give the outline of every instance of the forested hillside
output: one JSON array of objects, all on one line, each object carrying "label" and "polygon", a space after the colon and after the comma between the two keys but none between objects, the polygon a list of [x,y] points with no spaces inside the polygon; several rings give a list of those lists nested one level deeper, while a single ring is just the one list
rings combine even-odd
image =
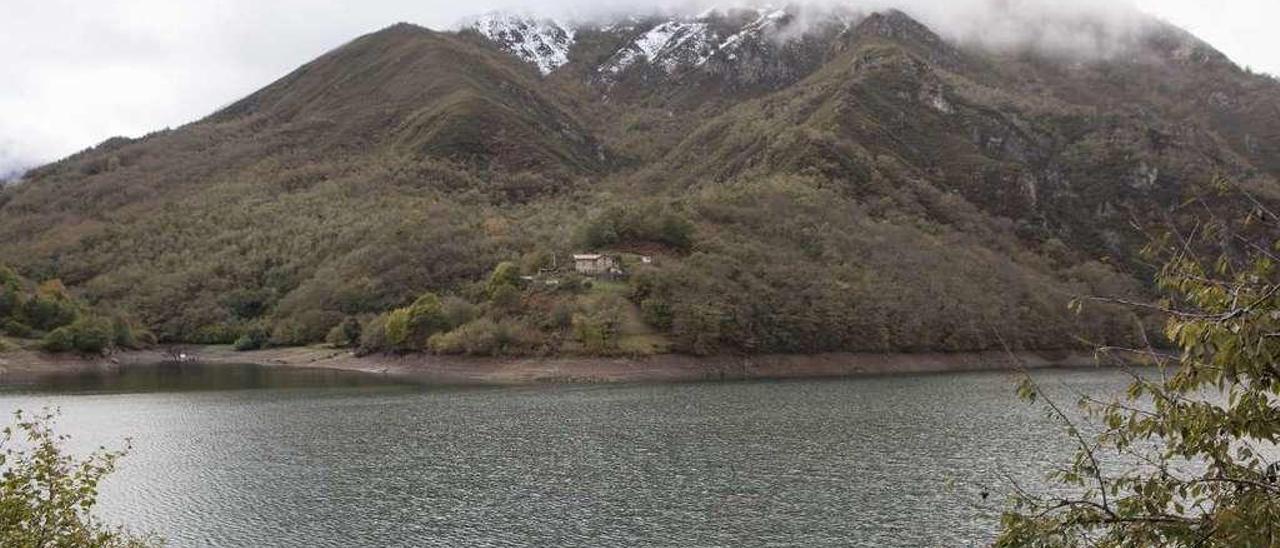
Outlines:
[{"label": "forested hillside", "polygon": [[[1213,181],[1227,178],[1264,203],[1280,201],[1280,83],[1245,71],[1183,31],[1154,22],[1126,55],[1081,60],[1022,50],[996,51],[952,44],[903,13],[799,15],[788,10],[727,10],[694,17],[638,18],[569,28],[531,19],[493,16],[455,33],[399,24],[354,40],[204,120],[137,139],[116,139],[32,172],[0,192],[0,259],[31,280],[58,280],[92,307],[126,314],[166,341],[232,343],[246,348],[321,342],[383,350],[486,354],[690,352],[961,351],[1013,348],[1052,349],[1134,341],[1144,320],[1125,309],[1094,306],[1077,315],[1066,305],[1082,294],[1147,300],[1149,272],[1138,252],[1155,230],[1190,226],[1203,211],[1230,213],[1212,192]],[[628,276],[613,282],[573,274],[571,254],[591,251],[621,256]]]}]

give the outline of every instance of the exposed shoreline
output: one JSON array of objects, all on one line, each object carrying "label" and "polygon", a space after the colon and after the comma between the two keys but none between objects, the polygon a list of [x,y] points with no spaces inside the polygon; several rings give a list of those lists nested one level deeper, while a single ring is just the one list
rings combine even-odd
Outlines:
[{"label": "exposed shoreline", "polygon": [[[273,367],[306,367],[365,372],[436,384],[509,385],[558,383],[563,384],[662,382],[744,379],[797,379],[1008,370],[1095,366],[1098,362],[1092,353],[1061,351],[888,354],[837,353],[805,355],[716,356],[702,358],[683,355],[660,355],[638,358],[553,357],[538,358],[489,358],[422,355],[394,356],[377,355],[357,357],[346,351],[318,347],[284,348],[238,353],[225,345],[187,348],[189,360],[212,364],[256,364]],[[22,350],[0,354],[0,385],[31,383],[45,377],[98,371],[167,361],[171,358],[160,350],[129,351],[102,358],[86,358]]]}]

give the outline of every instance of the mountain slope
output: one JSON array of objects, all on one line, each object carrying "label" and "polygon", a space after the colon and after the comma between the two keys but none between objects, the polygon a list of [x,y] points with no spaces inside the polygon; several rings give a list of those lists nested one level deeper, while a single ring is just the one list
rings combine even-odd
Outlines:
[{"label": "mountain slope", "polygon": [[1257,183],[1264,195],[1275,197],[1274,180],[1267,171],[1268,154],[1256,146],[1250,151],[1235,149],[1214,128],[1213,113],[1196,120],[1180,110],[1201,91],[1171,87],[1183,84],[1171,75],[1165,76],[1164,96],[1151,101],[1135,97],[1117,102],[1132,82],[1174,72],[1164,60],[1144,60],[1120,82],[1099,75],[1116,70],[1114,64],[1088,67],[1049,87],[1045,83],[1062,79],[1061,64],[977,55],[956,50],[900,12],[862,20],[823,69],[790,88],[762,99],[743,103],[706,124],[676,146],[663,165],[679,168],[663,174],[665,180],[682,177],[680,185],[781,173],[812,174],[840,183],[855,196],[883,195],[906,179],[927,182],[942,192],[956,193],[991,216],[1017,221],[1021,234],[1043,240],[1057,238],[1070,241],[1091,254],[1123,257],[1140,245],[1141,234],[1116,230],[1134,219],[1143,224],[1158,222],[1161,209],[1175,207],[1195,187],[1219,175]]},{"label": "mountain slope", "polygon": [[[0,192],[0,256],[31,278],[60,278],[99,306],[130,311],[168,340],[228,341],[265,325],[281,343],[312,342],[349,315],[366,321],[428,289],[471,304],[526,352],[588,351],[578,322],[603,317],[597,297],[527,288],[516,303],[495,304],[481,282],[498,261],[515,260],[531,276],[582,250],[641,251],[659,256],[654,266],[638,267],[624,292],[628,307],[681,351],[693,353],[946,350],[1071,347],[1076,335],[1121,343],[1137,335],[1130,313],[1101,306],[1075,316],[1064,305],[1076,294],[1143,296],[1140,228],[1194,222],[1184,203],[1215,176],[1230,176],[1265,201],[1279,201],[1280,84],[1245,72],[1188,34],[1161,25],[1124,56],[1080,62],[1031,51],[992,51],[954,45],[903,13],[809,13],[790,9],[713,11],[694,16],[636,18],[579,26],[505,15],[479,17],[458,33],[441,33],[401,24],[355,40],[200,122],[137,140],[116,140],[30,173],[23,184]],[[1206,197],[1201,205],[1229,219],[1236,211],[1230,203]]]},{"label": "mountain slope", "polygon": [[[457,188],[515,197],[544,188],[558,189],[599,168],[601,151],[587,132],[512,59],[461,38],[399,24],[344,46],[205,120],[138,140],[118,139],[28,174],[28,181],[4,196],[3,233],[8,235],[0,255],[40,277],[60,277],[96,298],[135,311],[171,338],[220,339],[224,325],[237,319],[223,303],[227,293],[243,289],[275,304],[323,266],[333,267],[368,246],[384,246],[386,261],[396,261],[395,247],[409,242],[381,243],[381,236],[421,222],[431,230],[415,230],[416,235],[463,230],[449,224],[471,225],[465,209],[446,207],[431,195],[439,189]],[[440,284],[478,275],[492,266],[478,242],[457,247],[463,261],[446,249],[414,255],[441,258],[439,265],[416,269],[363,264],[380,288],[365,308],[388,306],[409,286]],[[502,173],[480,181],[473,173]],[[171,302],[186,302],[185,310],[172,308]]]}]

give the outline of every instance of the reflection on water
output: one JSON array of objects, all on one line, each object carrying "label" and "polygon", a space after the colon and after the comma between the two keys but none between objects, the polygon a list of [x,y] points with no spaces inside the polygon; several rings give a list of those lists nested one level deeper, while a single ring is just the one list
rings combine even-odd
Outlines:
[{"label": "reflection on water", "polygon": [[[979,374],[815,381],[439,390],[407,386],[375,386],[323,374],[305,388],[279,379],[275,370],[197,368],[124,374],[113,386],[236,387],[254,390],[184,391],[172,389],[72,395],[33,392],[0,395],[0,412],[52,404],[63,408],[62,426],[80,451],[132,437],[135,449],[105,486],[101,513],[109,520],[167,535],[174,546],[605,546],[979,546],[988,543],[996,529],[1005,473],[1033,488],[1047,469],[1070,454],[1070,441],[1034,407],[1017,402],[1009,375]],[[1092,370],[1040,372],[1041,383],[1099,394],[1116,393],[1126,381],[1119,373]],[[990,501],[978,496],[985,489],[995,489]]]},{"label": "reflection on water", "polygon": [[339,370],[265,366],[244,364],[209,365],[191,362],[177,363],[170,362],[147,365],[130,366],[108,371],[90,371],[51,376],[30,384],[8,389],[74,393],[99,392],[114,393],[265,389],[380,386],[397,383],[389,377]]}]

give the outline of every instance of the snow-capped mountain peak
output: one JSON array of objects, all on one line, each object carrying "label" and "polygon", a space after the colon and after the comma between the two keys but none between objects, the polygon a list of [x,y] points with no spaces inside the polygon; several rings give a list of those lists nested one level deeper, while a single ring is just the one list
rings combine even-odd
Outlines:
[{"label": "snow-capped mountain peak", "polygon": [[681,67],[700,67],[714,56],[721,53],[732,59],[736,48],[749,39],[772,37],[792,19],[787,10],[770,7],[762,7],[751,10],[711,8],[691,17],[672,17],[658,22],[651,28],[621,48],[599,68],[601,73],[617,75],[642,60],[671,74]]},{"label": "snow-capped mountain peak", "polygon": [[849,26],[849,19],[837,11],[800,15],[799,8],[781,8],[766,6],[755,8],[712,8],[696,15],[637,16],[631,15],[604,22],[567,24],[548,19],[502,12],[491,12],[465,22],[461,27],[475,30],[509,53],[536,66],[545,75],[568,63],[570,50],[575,46],[575,38],[581,33],[602,33],[618,40],[616,48],[592,69],[606,81],[614,81],[635,66],[648,66],[672,76],[721,61],[715,70],[725,71],[725,62],[737,62],[745,58],[756,60],[787,43],[825,25]]},{"label": "snow-capped mountain peak", "polygon": [[542,19],[503,12],[490,12],[464,22],[461,27],[472,29],[491,40],[510,53],[537,66],[540,72],[545,75],[568,62],[568,53],[574,42],[576,32],[572,26],[564,25],[549,19]]}]

